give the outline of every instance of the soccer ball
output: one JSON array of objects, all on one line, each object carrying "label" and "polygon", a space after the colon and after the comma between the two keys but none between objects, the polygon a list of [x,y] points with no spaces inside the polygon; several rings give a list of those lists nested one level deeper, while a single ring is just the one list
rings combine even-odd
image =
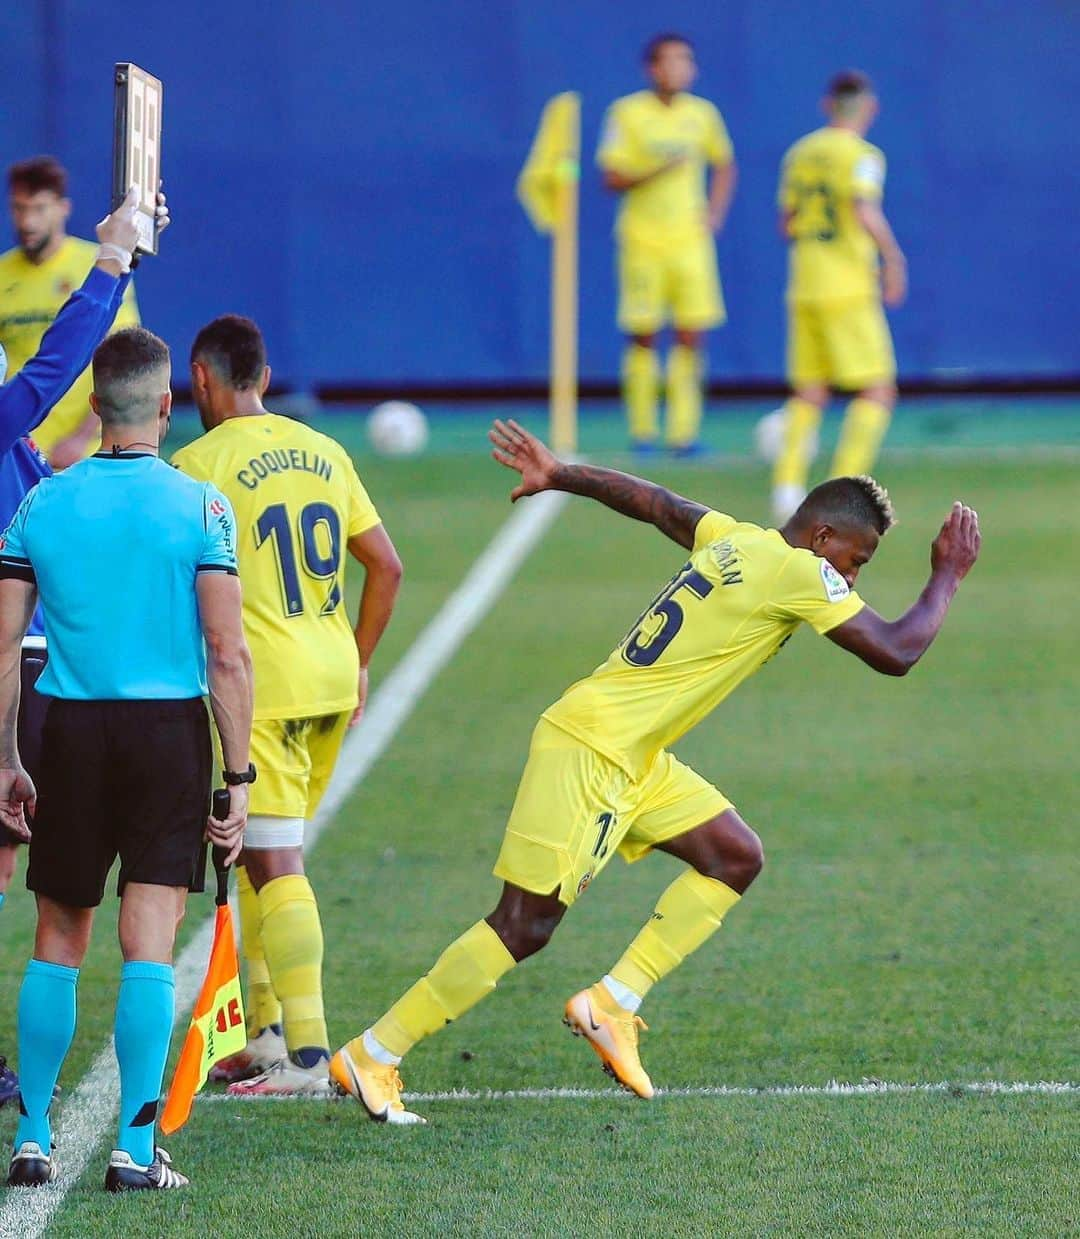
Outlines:
[{"label": "soccer ball", "polygon": [[367,420],[367,432],[370,444],[378,455],[396,457],[414,456],[423,451],[428,441],[429,431],[426,417],[415,404],[395,400],[379,404],[370,413]]},{"label": "soccer ball", "polygon": [[[779,456],[783,446],[786,412],[781,407],[761,417],[754,427],[754,447],[757,457],[767,463],[773,464]],[[811,460],[816,456],[818,449],[818,434],[815,429],[807,444],[807,458]]]}]

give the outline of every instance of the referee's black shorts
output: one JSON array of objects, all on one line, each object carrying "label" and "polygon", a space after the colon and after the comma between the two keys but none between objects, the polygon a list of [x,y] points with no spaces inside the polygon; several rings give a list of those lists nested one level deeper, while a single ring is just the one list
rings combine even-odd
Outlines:
[{"label": "referee's black shorts", "polygon": [[51,700],[45,724],[39,799],[29,847],[28,888],[72,907],[94,907],[101,903],[110,866],[120,856],[118,895],[127,882],[198,889],[211,782],[211,747],[208,715],[202,698],[186,700],[126,701],[91,701]]},{"label": "referee's black shorts", "polygon": [[[47,662],[47,651],[43,648],[23,648],[21,662],[21,689],[17,728],[17,739],[21,763],[40,791],[40,760],[44,722],[50,699],[38,693],[35,685]],[[4,827],[0,825],[0,846],[15,846],[21,841]]]}]

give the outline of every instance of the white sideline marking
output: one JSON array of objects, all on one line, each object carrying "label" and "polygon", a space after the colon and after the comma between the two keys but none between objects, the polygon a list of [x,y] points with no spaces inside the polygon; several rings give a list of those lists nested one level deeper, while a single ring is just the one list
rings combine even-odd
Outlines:
[{"label": "white sideline marking", "polygon": [[[903,1082],[868,1080],[856,1083],[834,1081],[821,1085],[726,1086],[695,1086],[656,1089],[656,1098],[794,1097],[853,1097],[892,1094],[926,1094],[959,1093],[970,1095],[1023,1095],[1027,1094],[1070,1095],[1080,1093],[1080,1083],[1047,1081]],[[496,1101],[600,1100],[637,1100],[621,1088],[594,1089],[570,1087],[548,1087],[511,1090],[458,1090],[423,1093],[404,1090],[403,1097],[411,1103],[451,1103]],[[335,1102],[349,1100],[343,1096],[308,1098],[292,1096],[232,1096],[226,1093],[199,1094],[198,1103]]]},{"label": "white sideline marking", "polygon": [[[548,492],[516,507],[446,602],[372,696],[361,724],[347,735],[338,764],[317,815],[306,833],[307,846],[312,846],[354,788],[378,760],[435,677],[503,591],[531,550],[538,544],[563,507],[568,495]],[[120,1081],[111,1037],[62,1109],[54,1128],[60,1173],[57,1183],[49,1189],[9,1191],[0,1208],[0,1239],[38,1239],[72,1187],[80,1179],[117,1112]],[[202,982],[212,941],[213,919],[210,915],[175,961],[176,1008],[186,1022]]]}]

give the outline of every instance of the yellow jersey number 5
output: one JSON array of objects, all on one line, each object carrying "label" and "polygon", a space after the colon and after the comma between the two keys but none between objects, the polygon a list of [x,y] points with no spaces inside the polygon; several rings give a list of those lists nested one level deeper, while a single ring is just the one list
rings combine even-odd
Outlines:
[{"label": "yellow jersey number 5", "polygon": [[285,503],[273,504],[264,510],[255,525],[255,544],[258,549],[271,542],[276,555],[284,612],[290,618],[302,615],[305,609],[298,560],[309,578],[327,583],[327,592],[319,610],[320,615],[331,615],[341,602],[342,594],[339,578],[341,562],[341,528],[339,515],[332,506],[321,501],[305,505],[294,524]]},{"label": "yellow jersey number 5", "polygon": [[691,599],[704,600],[713,591],[714,584],[687,563],[640,617],[623,643],[622,658],[634,667],[649,667],[653,665],[682,628],[684,620],[684,602],[675,596],[685,589]]}]

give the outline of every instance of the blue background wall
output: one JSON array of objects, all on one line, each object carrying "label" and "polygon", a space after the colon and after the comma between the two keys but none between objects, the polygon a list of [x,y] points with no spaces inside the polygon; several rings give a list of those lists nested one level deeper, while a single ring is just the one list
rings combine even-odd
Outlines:
[{"label": "blue background wall", "polygon": [[871,136],[889,155],[887,206],[911,263],[912,296],[893,321],[901,370],[908,378],[1080,373],[1077,206],[1080,201],[1080,10],[1069,0],[903,0],[797,4],[792,0],[691,0],[660,5],[639,0],[399,1],[395,4],[226,0],[121,10],[77,0],[24,0],[5,11],[0,56],[0,161],[51,150],[72,171],[76,231],[88,236],[109,192],[112,61],[133,58],[166,82],[163,166],[176,220],[158,261],[144,263],[138,282],[145,320],[183,353],[199,324],[226,308],[251,313],[266,329],[277,377],[294,383],[515,381],[540,379],[546,371],[547,253],[514,201],[513,184],[545,98],[572,87],[584,93],[585,170],[582,228],[582,375],[589,379],[614,378],[618,364],[610,238],[613,202],[599,187],[591,163],[602,112],[609,99],[640,87],[639,46],[660,24],[687,32],[698,45],[701,76],[696,89],[719,103],[734,138],[742,173],[737,201],[720,248],[731,323],[711,343],[713,378],[767,378],[781,375],[783,251],[774,231],[773,204],[777,163],[786,145],[817,123],[816,102],[830,72],[849,63],[869,70],[879,85],[884,111]]}]

